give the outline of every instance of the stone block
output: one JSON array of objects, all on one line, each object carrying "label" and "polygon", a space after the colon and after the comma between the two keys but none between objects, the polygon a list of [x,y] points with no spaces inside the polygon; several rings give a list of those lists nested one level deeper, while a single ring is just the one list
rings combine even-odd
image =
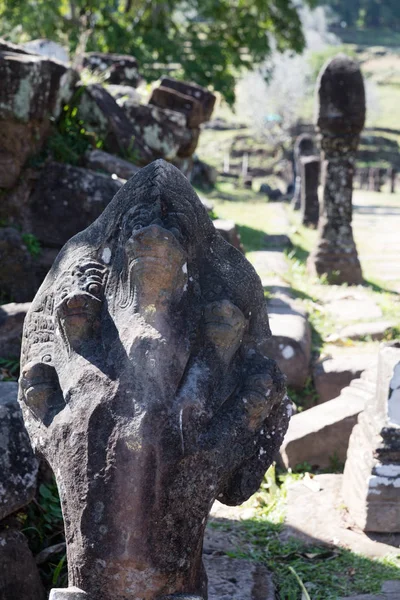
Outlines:
[{"label": "stone block", "polygon": [[50,595],[49,600],[88,600],[88,595],[84,592],[76,587],[71,587],[66,589],[58,589],[52,588]]},{"label": "stone block", "polygon": [[355,323],[342,328],[338,333],[333,334],[327,338],[327,342],[333,342],[342,341],[348,339],[356,341],[365,339],[365,338],[373,340],[383,340],[395,326],[395,323],[391,321],[372,321],[374,322]]},{"label": "stone block", "polygon": [[105,149],[111,153],[122,154],[136,150],[139,154],[138,158],[151,160],[151,157],[142,146],[139,140],[135,138],[135,134],[132,125],[124,111],[117,103],[115,99],[107,92],[105,88],[98,84],[93,84],[85,87],[79,99],[79,116],[83,120],[88,131],[92,131],[105,140]]},{"label": "stone block", "polygon": [[301,463],[305,462],[323,468],[329,467],[334,456],[341,462],[345,461],[350,436],[357,421],[357,417],[363,409],[373,393],[371,386],[367,380],[359,379],[352,382],[351,386],[344,389],[339,397],[294,415],[290,421],[289,428],[280,451],[281,458],[286,468],[292,468]]},{"label": "stone block", "polygon": [[0,275],[0,290],[10,299],[17,302],[26,302],[32,299],[38,287],[38,281],[34,267],[34,261],[26,246],[21,233],[15,229],[10,227],[0,228],[0,260],[1,264]]},{"label": "stone block", "polygon": [[92,170],[101,170],[111,175],[115,174],[119,178],[127,180],[138,172],[140,168],[132,163],[112,154],[97,149],[88,151],[85,156],[85,163],[86,167]]},{"label": "stone block", "polygon": [[122,182],[90,170],[54,162],[47,164],[43,170],[30,199],[31,221],[31,232],[46,246],[59,248],[71,237],[91,224],[101,213],[121,186]]},{"label": "stone block", "polygon": [[272,335],[266,344],[266,351],[268,356],[276,361],[282,371],[286,376],[288,385],[298,389],[302,388],[310,374],[311,348],[311,332],[306,313],[300,309],[287,297],[275,298],[268,303],[268,310]]},{"label": "stone block", "polygon": [[0,357],[19,357],[21,348],[21,343],[23,324],[25,317],[31,303],[27,302],[25,303],[15,303],[5,304],[0,306]]},{"label": "stone block", "polygon": [[2,83],[0,91],[0,188],[12,188],[17,181],[23,166],[28,158],[40,151],[50,131],[50,118],[59,116],[62,106],[71,97],[76,79],[76,74],[61,63],[32,54],[2,50],[0,54],[0,76]]},{"label": "stone block", "polygon": [[379,355],[375,393],[359,418],[358,423],[351,436],[343,481],[343,497],[351,515],[359,527],[365,531],[388,533],[400,532],[400,363],[400,342],[382,345]]},{"label": "stone block", "polygon": [[124,55],[109,53],[89,52],[84,54],[83,61],[83,66],[94,72],[105,74],[105,82],[115,85],[124,85],[133,87],[137,87],[141,79],[139,73],[137,60],[132,55]]},{"label": "stone block", "polygon": [[309,156],[300,158],[301,180],[301,218],[303,225],[317,227],[319,218],[319,201],[318,192],[320,169],[320,158],[317,156]]},{"label": "stone block", "polygon": [[163,87],[158,87],[153,90],[149,103],[158,107],[173,110],[181,113],[186,116],[187,126],[190,128],[195,128],[207,120],[203,112],[202,104],[197,100],[191,96],[188,96],[178,91]]},{"label": "stone block", "polygon": [[203,555],[208,578],[208,600],[275,600],[275,591],[272,579],[272,574],[267,570],[265,566],[248,560],[240,559],[234,559],[227,556]]},{"label": "stone block", "polygon": [[46,596],[44,588],[41,582],[37,566],[31,552],[28,547],[27,541],[24,535],[15,529],[0,529],[0,596],[1,600],[45,600]]},{"label": "stone block", "polygon": [[212,222],[217,231],[221,234],[223,238],[233,246],[242,252],[243,252],[243,247],[241,243],[240,236],[236,225],[234,221],[230,220],[217,219]]},{"label": "stone block", "polygon": [[208,121],[211,117],[216,101],[216,97],[213,93],[202,87],[194,83],[190,83],[167,77],[163,77],[161,81],[161,87],[169,88],[177,91],[187,96],[191,96],[201,103],[205,120]]},{"label": "stone block", "polygon": [[1,450],[0,457],[0,521],[27,504],[33,499],[36,488],[38,463],[33,454],[32,448],[22,418],[21,410],[17,402],[18,384],[14,382],[0,382],[0,446]]},{"label": "stone block", "polygon": [[316,364],[313,369],[313,377],[314,385],[318,395],[318,404],[323,403],[338,397],[343,389],[350,385],[351,381],[360,377],[363,371],[372,367],[377,362],[377,356],[373,354],[358,354],[354,355],[346,354],[338,357],[324,359]]},{"label": "stone block", "polygon": [[172,110],[151,105],[140,105],[128,103],[124,107],[124,111],[133,129],[136,141],[138,138],[148,154],[152,159],[163,158],[170,160],[176,157],[180,148],[184,148],[191,143],[192,136],[191,132],[186,126],[186,118],[182,113]]}]

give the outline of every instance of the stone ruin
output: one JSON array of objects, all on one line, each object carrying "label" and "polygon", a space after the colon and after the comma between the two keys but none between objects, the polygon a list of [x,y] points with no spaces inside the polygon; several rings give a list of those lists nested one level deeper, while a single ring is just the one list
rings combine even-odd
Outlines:
[{"label": "stone ruin", "polygon": [[320,172],[320,158],[317,156],[307,156],[301,158],[300,162],[301,176],[301,203],[300,207],[302,224],[315,227],[318,225],[319,217],[319,199],[318,192]]},{"label": "stone ruin", "polygon": [[[201,124],[210,118],[216,99],[215,95],[196,85],[164,78],[154,91],[149,103],[143,104],[135,88],[140,79],[136,60],[130,56],[91,54],[83,57],[87,68],[102,70],[108,87],[99,84],[83,85],[77,72],[65,64],[33,53],[0,39],[0,119],[1,141],[0,164],[0,190],[2,197],[0,208],[0,257],[3,267],[0,272],[0,287],[5,299],[21,302],[31,301],[62,246],[72,236],[92,223],[101,213],[118,190],[140,167],[160,157],[171,161],[190,177],[194,162],[193,157],[199,138]],[[102,149],[90,148],[80,156],[57,156],[59,139],[54,137],[66,104],[77,110],[76,118],[81,120],[92,144],[99,139],[103,145]],[[41,254],[35,257],[29,249],[29,241],[33,236],[41,246]]]},{"label": "stone ruin", "polygon": [[310,272],[319,276],[326,275],[331,283],[361,284],[362,274],[352,231],[352,195],[356,153],[361,132],[364,126],[366,109],[364,84],[362,75],[357,62],[344,55],[338,55],[332,59],[323,67],[318,80],[318,95],[319,101],[317,121],[316,125],[322,153],[322,174],[323,198],[319,223],[319,235],[317,246],[309,256],[308,267]]},{"label": "stone ruin", "polygon": [[294,157],[295,179],[294,195],[291,204],[294,210],[299,210],[301,206],[302,188],[302,169],[301,162],[302,158],[316,155],[317,153],[313,137],[310,134],[304,133],[297,137],[294,146]]},{"label": "stone ruin", "polygon": [[345,467],[343,485],[343,499],[356,523],[362,530],[385,533],[400,532],[400,341],[390,344],[384,344],[380,349],[375,393],[369,400],[363,412],[359,416],[358,423],[353,430],[350,440]]},{"label": "stone ruin", "polygon": [[202,544],[208,513],[215,498],[228,505],[240,504],[256,491],[268,466],[272,463],[286,431],[290,412],[282,373],[264,351],[270,332],[262,285],[251,264],[216,232],[204,208],[185,177],[172,165],[159,160],[143,169],[123,186],[102,214],[89,228],[75,236],[64,246],[31,305],[24,327],[19,398],[33,447],[49,461],[57,479],[65,523],[70,589],[52,591],[51,600],[122,600],[132,596],[146,600],[183,598],[207,599],[207,578],[202,565]]}]

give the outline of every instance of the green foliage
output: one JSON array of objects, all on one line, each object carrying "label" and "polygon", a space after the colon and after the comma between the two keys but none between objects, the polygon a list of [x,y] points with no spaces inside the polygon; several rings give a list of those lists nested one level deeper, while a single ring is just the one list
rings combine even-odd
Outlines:
[{"label": "green foliage", "polygon": [[10,358],[10,357],[6,358],[0,357],[0,380],[5,381],[17,381],[19,376],[20,363],[19,358],[14,357]]},{"label": "green foliage", "polygon": [[342,45],[340,46],[328,46],[322,50],[312,53],[309,60],[311,71],[310,77],[312,82],[315,82],[322,68],[327,61],[335,56],[340,53],[346,54],[348,56],[352,58],[356,57],[355,51],[349,46]]},{"label": "green foliage", "polygon": [[27,248],[29,253],[35,258],[36,258],[40,255],[41,251],[41,246],[39,241],[35,235],[30,233],[23,233],[22,235],[22,239]]},{"label": "green foliage", "polygon": [[392,29],[398,29],[400,26],[400,3],[396,0],[323,0],[319,0],[319,4],[327,6],[333,9],[341,21],[349,27],[370,28],[386,27]]},{"label": "green foliage", "polygon": [[[28,540],[29,547],[35,556],[44,550],[48,548],[65,542],[63,520],[57,487],[54,478],[51,482],[40,484],[35,500],[29,504],[25,512],[21,512],[18,516],[22,526],[22,530]],[[39,569],[42,580],[48,591],[53,587],[67,587],[67,577],[66,554],[64,548],[53,554],[41,564]]]},{"label": "green foliage", "polygon": [[[233,103],[235,78],[240,70],[264,61],[271,51],[272,41],[279,51],[290,50],[301,52],[304,47],[304,38],[296,5],[293,0],[173,0],[115,0],[111,2],[103,0],[25,0],[0,0],[0,33],[16,41],[24,36],[30,38],[48,38],[69,45],[71,51],[75,50],[83,37],[85,30],[91,32],[87,47],[91,50],[132,54],[138,59],[143,76],[148,80],[156,79],[165,72],[165,65],[176,64],[176,75],[206,86],[210,85],[223,94],[229,103]],[[316,0],[306,0],[307,4],[312,5]]]}]

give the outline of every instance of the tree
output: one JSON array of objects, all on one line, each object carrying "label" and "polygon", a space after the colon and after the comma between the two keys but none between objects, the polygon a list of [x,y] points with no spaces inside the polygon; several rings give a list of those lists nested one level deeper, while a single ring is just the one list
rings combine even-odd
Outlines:
[{"label": "tree", "polygon": [[[91,30],[86,49],[131,54],[138,59],[144,77],[150,80],[158,78],[165,70],[162,65],[177,64],[175,75],[213,88],[222,93],[227,101],[232,104],[234,100],[234,86],[237,75],[244,69],[252,68],[266,59],[273,48],[301,52],[304,47],[304,39],[297,8],[297,0],[67,0],[0,0],[0,33],[17,42],[22,33],[28,39],[45,37],[68,45],[72,52],[76,49],[79,40],[85,30]],[[316,0],[304,0],[309,6],[313,5]]]}]

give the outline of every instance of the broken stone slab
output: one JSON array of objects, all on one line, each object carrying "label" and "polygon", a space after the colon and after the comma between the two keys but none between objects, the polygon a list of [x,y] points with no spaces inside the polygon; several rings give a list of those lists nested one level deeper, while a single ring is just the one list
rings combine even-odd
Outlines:
[{"label": "broken stone slab", "polygon": [[0,596],[1,600],[45,600],[46,594],[40,578],[37,566],[28,545],[27,540],[21,532],[15,529],[2,527],[0,530]]},{"label": "broken stone slab", "polygon": [[136,137],[132,125],[124,111],[117,103],[115,99],[108,93],[104,87],[98,84],[92,84],[84,87],[79,99],[78,110],[80,118],[84,121],[86,129],[95,133],[104,140],[105,149],[112,153],[125,155],[136,151],[140,160],[151,160],[151,156]]},{"label": "broken stone slab", "polygon": [[85,155],[85,166],[91,170],[102,170],[111,175],[115,174],[119,178],[127,180],[138,172],[140,168],[132,163],[117,156],[97,149],[93,150],[89,150]]},{"label": "broken stone slab", "polygon": [[105,175],[86,169],[65,164],[52,162],[45,166],[30,198],[31,232],[46,246],[59,248],[71,237],[91,224],[101,213],[122,185],[122,182]]},{"label": "broken stone slab", "polygon": [[176,157],[180,148],[191,143],[192,135],[190,131],[186,126],[186,119],[184,115],[177,111],[150,105],[138,105],[129,103],[124,105],[123,109],[132,127],[135,137],[140,139],[141,143],[146,150],[148,155],[152,155],[152,159],[163,158],[170,160]]},{"label": "broken stone slab", "polygon": [[28,435],[25,429],[20,408],[17,401],[18,389],[18,383],[0,381],[0,447],[2,451],[0,455],[0,521],[27,504],[33,499],[36,490],[38,463],[34,456]]},{"label": "broken stone slab", "polygon": [[360,378],[352,382],[350,386],[344,389],[339,397],[304,411],[293,416],[290,422],[289,428],[281,448],[280,455],[286,468],[293,468],[306,461],[313,466],[324,468],[330,467],[332,458],[345,462],[350,435],[357,421],[358,416],[374,393],[374,387],[368,380]]},{"label": "broken stone slab", "polygon": [[157,106],[161,108],[168,109],[184,114],[186,118],[186,123],[189,128],[196,128],[206,120],[201,103],[193,97],[172,89],[163,87],[156,87],[153,91],[148,103]]},{"label": "broken stone slab", "polygon": [[335,294],[332,298],[327,300],[324,304],[324,308],[338,321],[343,323],[350,322],[355,322],[359,323],[361,315],[363,319],[379,319],[382,315],[382,310],[375,301],[371,298],[369,294],[357,290],[356,292],[346,292]]},{"label": "broken stone slab", "polygon": [[136,88],[140,82],[141,78],[139,74],[138,62],[132,55],[124,55],[109,53],[89,52],[84,54],[83,59],[83,66],[91,71],[105,75],[105,81],[110,84],[117,85],[124,85]]},{"label": "broken stone slab", "polygon": [[0,188],[12,188],[17,181],[23,166],[29,157],[39,152],[43,146],[51,130],[51,118],[57,118],[61,112],[62,106],[71,98],[76,80],[76,73],[62,64],[33,54],[12,52],[3,49],[0,53],[0,76],[2,83],[0,91],[0,116],[1,138],[0,165]]},{"label": "broken stone slab", "polygon": [[0,357],[19,357],[21,348],[21,343],[23,324],[25,317],[31,303],[27,302],[25,303],[14,303],[4,304],[0,306]]},{"label": "broken stone slab", "polygon": [[350,385],[351,381],[360,377],[363,371],[372,367],[376,364],[377,360],[376,354],[367,353],[361,354],[353,354],[347,353],[340,356],[324,359],[315,364],[313,370],[313,380],[316,391],[318,395],[318,405],[338,397],[343,389]]},{"label": "broken stone slab", "polygon": [[343,497],[351,515],[359,527],[365,531],[388,533],[393,532],[400,532],[400,365],[400,341],[380,346],[375,393],[370,399],[351,436],[343,480]]},{"label": "broken stone slab", "polygon": [[243,247],[241,243],[240,234],[234,221],[230,220],[220,219],[214,219],[213,224],[216,229],[226,241],[239,250],[243,253]]},{"label": "broken stone slab", "polygon": [[373,321],[375,322],[356,323],[343,327],[339,332],[329,336],[326,341],[335,343],[336,342],[348,339],[356,341],[365,339],[365,338],[377,341],[383,340],[391,331],[395,327],[395,323],[392,321]]},{"label": "broken stone slab", "polygon": [[216,101],[216,96],[208,90],[194,83],[190,83],[167,77],[162,77],[160,85],[161,87],[173,89],[187,96],[190,96],[196,99],[202,106],[204,118],[207,122],[211,117]]},{"label": "broken stone slab", "polygon": [[66,589],[56,589],[54,588],[51,590],[49,600],[88,600],[88,595],[84,592],[76,587],[71,587]]},{"label": "broken stone slab", "polygon": [[37,290],[39,283],[34,267],[34,260],[32,256],[29,252],[22,235],[19,231],[11,227],[0,228],[0,289],[5,296],[12,301],[21,302],[26,302],[32,300]]},{"label": "broken stone slab", "polygon": [[248,560],[231,558],[227,556],[209,555],[204,555],[204,561],[208,578],[208,600],[275,600],[275,590],[272,579],[272,575],[265,566]]},{"label": "broken stone slab", "polygon": [[310,374],[311,352],[311,331],[306,312],[296,306],[287,295],[271,299],[268,303],[268,308],[272,337],[266,342],[266,349],[267,355],[275,360],[286,377],[288,385],[296,389],[302,388]]}]

